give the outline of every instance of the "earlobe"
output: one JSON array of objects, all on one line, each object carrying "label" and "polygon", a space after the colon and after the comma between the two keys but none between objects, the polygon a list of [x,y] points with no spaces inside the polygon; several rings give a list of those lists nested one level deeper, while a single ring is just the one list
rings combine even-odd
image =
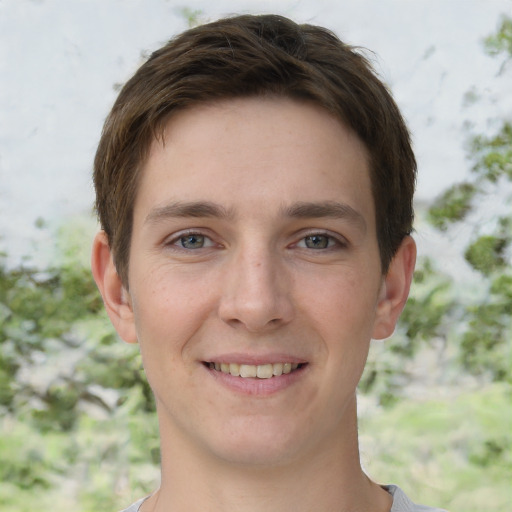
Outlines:
[{"label": "earlobe", "polygon": [[412,237],[407,236],[402,242],[392,261],[391,262],[387,273],[383,280],[380,297],[378,302],[373,334],[373,339],[383,339],[392,335],[399,317],[404,307],[408,297],[416,260],[416,245]]},{"label": "earlobe", "polygon": [[109,317],[113,325],[121,338],[128,343],[133,343],[137,342],[133,312],[129,295],[122,283],[115,267],[107,237],[105,232],[101,231],[96,236],[93,242],[91,261],[91,265],[93,276],[101,294]]}]

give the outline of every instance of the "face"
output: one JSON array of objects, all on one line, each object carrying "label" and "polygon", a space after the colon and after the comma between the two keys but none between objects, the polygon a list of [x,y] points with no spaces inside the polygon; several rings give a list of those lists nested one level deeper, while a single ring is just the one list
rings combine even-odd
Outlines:
[{"label": "face", "polygon": [[139,341],[145,369],[157,401],[162,437],[212,457],[243,464],[277,464],[327,450],[342,439],[350,422],[356,387],[366,359],[370,338],[390,335],[397,317],[390,305],[391,289],[381,271],[366,150],[355,135],[319,107],[284,99],[242,99],[196,107],[173,116],[166,129],[164,143],[155,141],[143,171],[135,205],[129,268],[129,290],[122,299],[125,315],[116,325],[125,340]]}]

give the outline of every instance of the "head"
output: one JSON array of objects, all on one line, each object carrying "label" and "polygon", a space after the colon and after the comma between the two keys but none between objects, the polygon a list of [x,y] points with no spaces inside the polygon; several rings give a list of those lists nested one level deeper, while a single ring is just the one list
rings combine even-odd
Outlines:
[{"label": "head", "polygon": [[141,175],[153,140],[162,138],[164,129],[170,118],[179,111],[218,100],[252,97],[284,97],[310,102],[321,107],[337,118],[360,139],[367,151],[376,218],[377,236],[383,275],[403,239],[411,232],[413,218],[412,199],[415,185],[416,165],[408,131],[401,115],[385,85],[378,79],[367,60],[358,50],[347,45],[326,29],[310,25],[299,25],[283,17],[272,15],[255,16],[245,15],[220,20],[188,30],[157,50],[124,86],[106,122],[96,155],[94,169],[97,211],[111,249],[117,271],[124,285],[128,289],[128,270],[133,221],[133,209]]},{"label": "head", "polygon": [[390,336],[407,297],[416,251],[411,236],[411,200],[415,167],[406,129],[394,102],[363,58],[322,28],[298,26],[284,18],[243,16],[192,29],[155,53],[124,88],[107,122],[97,155],[95,175],[99,212],[105,233],[98,234],[93,245],[92,268],[109,315],[122,340],[139,344],[145,370],[156,399],[162,442],[163,475],[170,457],[211,468],[204,460],[254,467],[283,467],[294,461],[329,466],[334,445],[346,455],[348,472],[358,467],[355,394],[371,339]]}]

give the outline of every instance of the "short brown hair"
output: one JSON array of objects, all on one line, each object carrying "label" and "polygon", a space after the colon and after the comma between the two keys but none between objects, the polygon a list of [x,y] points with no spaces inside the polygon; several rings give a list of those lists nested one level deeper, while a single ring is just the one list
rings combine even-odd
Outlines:
[{"label": "short brown hair", "polygon": [[311,101],[323,107],[356,133],[365,145],[369,155],[372,191],[375,204],[377,232],[383,274],[404,237],[412,231],[413,212],[412,203],[416,174],[416,165],[408,131],[400,112],[385,85],[378,79],[366,58],[356,49],[342,42],[327,29],[307,24],[299,25],[288,19],[277,15],[243,15],[223,19],[187,30],[153,53],[122,89],[105,123],[94,164],[94,181],[96,192],[96,207],[102,227],[106,232],[117,270],[124,284],[128,287],[128,264],[133,221],[133,210],[139,178],[153,140],[161,136],[165,123],[176,110],[219,99],[265,95],[275,95]]}]

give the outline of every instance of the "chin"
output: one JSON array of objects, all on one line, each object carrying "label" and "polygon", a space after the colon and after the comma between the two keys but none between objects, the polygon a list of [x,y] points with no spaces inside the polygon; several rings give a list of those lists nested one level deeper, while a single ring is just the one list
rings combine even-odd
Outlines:
[{"label": "chin", "polygon": [[212,454],[228,463],[253,468],[279,466],[285,465],[300,457],[300,453],[306,450],[306,433],[298,432],[295,425],[287,425],[282,422],[266,418],[259,420],[254,418],[247,422],[241,422],[237,425],[231,424],[225,427],[216,440],[212,442]]}]

